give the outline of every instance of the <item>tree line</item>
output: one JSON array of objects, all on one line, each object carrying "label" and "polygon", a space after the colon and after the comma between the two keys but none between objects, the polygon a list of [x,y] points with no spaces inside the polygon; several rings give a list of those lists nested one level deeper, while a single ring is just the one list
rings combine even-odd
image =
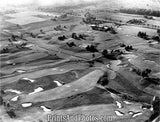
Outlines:
[{"label": "tree line", "polygon": [[160,17],[160,11],[158,10],[144,9],[120,9],[120,12],[125,13],[132,14],[145,15],[151,16]]}]

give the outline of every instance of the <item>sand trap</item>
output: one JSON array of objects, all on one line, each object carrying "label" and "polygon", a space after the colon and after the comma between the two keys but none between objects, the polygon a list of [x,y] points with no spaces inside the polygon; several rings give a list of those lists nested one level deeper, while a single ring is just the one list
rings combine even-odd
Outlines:
[{"label": "sand trap", "polygon": [[57,68],[52,68],[53,71],[57,70]]},{"label": "sand trap", "polygon": [[42,111],[49,112],[52,110],[50,109],[49,109],[44,106],[39,106],[44,110]]},{"label": "sand trap", "polygon": [[23,102],[22,107],[29,107],[33,104],[31,103],[24,103]]},{"label": "sand trap", "polygon": [[28,44],[24,47],[29,47],[27,48],[32,47],[35,45],[31,44]]},{"label": "sand trap", "polygon": [[122,104],[118,101],[116,101],[116,104],[118,108],[122,108]]},{"label": "sand trap", "polygon": [[17,94],[21,94],[23,92],[17,91],[19,90],[8,89],[4,91],[7,92],[12,92]]},{"label": "sand trap", "polygon": [[23,80],[27,80],[33,83],[34,81],[35,83],[35,80],[27,78],[22,78]]},{"label": "sand trap", "polygon": [[80,91],[78,89],[74,89],[74,91]]},{"label": "sand trap", "polygon": [[119,97],[117,95],[110,92],[110,94],[113,99],[117,99]]},{"label": "sand trap", "polygon": [[133,115],[134,113],[135,112],[129,111],[128,114]]},{"label": "sand trap", "polygon": [[152,42],[150,43],[152,44],[158,44],[158,42],[154,41]]},{"label": "sand trap", "polygon": [[115,111],[115,114],[118,116],[123,116],[125,114],[120,111]]},{"label": "sand trap", "polygon": [[133,117],[134,117],[144,114],[140,112],[133,114],[132,118]]},{"label": "sand trap", "polygon": [[17,101],[19,97],[20,96],[17,96],[13,98],[12,97],[11,101]]},{"label": "sand trap", "polygon": [[134,103],[132,103],[127,101],[123,101],[124,103],[130,105]]},{"label": "sand trap", "polygon": [[35,89],[34,92],[29,93],[29,95],[37,93],[43,91],[43,88],[39,87]]},{"label": "sand trap", "polygon": [[13,62],[9,60],[4,63],[8,64],[11,64]]},{"label": "sand trap", "polygon": [[65,87],[72,87],[69,85],[65,85]]},{"label": "sand trap", "polygon": [[56,86],[62,86],[63,84],[58,81],[52,81],[54,82],[58,85]]},{"label": "sand trap", "polygon": [[23,73],[27,71],[23,70],[17,69],[19,70],[15,70],[19,73]]}]

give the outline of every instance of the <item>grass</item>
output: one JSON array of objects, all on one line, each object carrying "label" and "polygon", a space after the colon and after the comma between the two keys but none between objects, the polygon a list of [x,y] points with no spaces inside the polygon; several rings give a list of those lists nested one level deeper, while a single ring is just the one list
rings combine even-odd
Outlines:
[{"label": "grass", "polygon": [[78,74],[78,78],[80,78],[84,75],[89,71],[91,70],[72,70],[68,72],[60,74],[52,75],[48,75],[41,77],[33,79],[36,81],[32,83],[29,81],[25,81],[27,80],[20,79],[16,82],[8,84],[3,86],[2,89],[12,89],[20,91],[25,93],[29,93],[34,91],[34,89],[38,88],[36,87],[41,87],[45,90],[49,90],[54,88],[57,87],[56,83],[52,82],[55,80],[61,81],[65,83],[69,83],[77,79],[75,72],[76,73]]},{"label": "grass", "polygon": [[[103,71],[99,70],[94,70],[96,71],[93,71],[89,73],[83,77],[67,85],[71,85],[70,87],[66,87],[65,85],[61,87],[49,90],[48,90],[44,92],[39,93],[27,96],[22,96],[21,102],[23,102],[21,103],[29,101],[32,102],[36,102],[40,101],[38,102],[53,100],[57,99],[62,98],[76,94],[87,91],[89,89],[93,88],[96,84],[96,83],[99,78],[99,77],[103,75]],[[75,89],[78,89],[78,91],[73,90]],[[47,93],[47,97],[46,95]],[[57,90],[58,89],[60,90]]]},{"label": "grass", "polygon": [[80,106],[88,105],[105,104],[109,104],[113,103],[113,99],[110,95],[110,94],[106,92],[106,91],[95,87],[94,89],[93,87],[93,89],[83,93],[78,94],[68,97],[64,98],[51,101],[42,102],[38,102],[34,104],[36,106],[34,107],[43,106],[41,105],[46,106],[54,110],[56,108],[61,109],[65,109],[72,108]]}]

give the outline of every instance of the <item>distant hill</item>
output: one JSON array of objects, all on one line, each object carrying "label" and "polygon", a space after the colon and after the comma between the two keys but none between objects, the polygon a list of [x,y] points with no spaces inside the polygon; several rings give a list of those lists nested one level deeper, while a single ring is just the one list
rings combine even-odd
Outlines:
[{"label": "distant hill", "polygon": [[102,4],[103,2],[103,5],[101,6],[106,7],[113,7],[118,9],[121,8],[134,8],[145,9],[160,10],[160,0],[103,0]]}]

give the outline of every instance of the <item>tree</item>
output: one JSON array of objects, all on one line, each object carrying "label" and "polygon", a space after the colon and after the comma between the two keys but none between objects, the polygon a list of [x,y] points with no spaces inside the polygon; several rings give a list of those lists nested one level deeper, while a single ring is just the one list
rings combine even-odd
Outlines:
[{"label": "tree", "polygon": [[132,46],[126,46],[125,49],[126,51],[130,51],[134,49],[133,48]]},{"label": "tree", "polygon": [[60,37],[59,35],[58,40],[64,41],[63,40],[67,39],[65,35],[61,36]]},{"label": "tree", "polygon": [[13,111],[15,110],[10,110],[6,112],[11,118],[15,118],[16,116],[15,112]]},{"label": "tree", "polygon": [[160,101],[159,97],[155,96],[155,98],[152,102],[153,110],[153,114],[150,116],[149,120],[146,121],[151,122],[154,120],[159,116],[160,112],[159,107],[160,109]]},{"label": "tree", "polygon": [[76,48],[76,44],[73,42],[71,42],[66,44],[70,47],[71,47],[75,46]]},{"label": "tree", "polygon": [[157,41],[160,42],[160,37],[158,36],[153,36],[152,39]]},{"label": "tree", "polygon": [[111,50],[111,52],[109,54],[107,50],[103,50],[102,53],[102,55],[106,58],[110,59],[115,60],[117,59],[119,55],[123,54],[123,52],[119,50]]},{"label": "tree", "polygon": [[89,67],[93,67],[94,65],[94,61],[89,61],[88,64],[89,62]]},{"label": "tree", "polygon": [[9,49],[6,47],[2,49],[1,52],[2,53],[9,53]]},{"label": "tree", "polygon": [[113,27],[112,28],[111,26],[110,31],[112,34],[117,34],[117,33]]},{"label": "tree", "polygon": [[40,33],[44,34],[45,32],[44,33],[43,29],[40,29]]},{"label": "tree", "polygon": [[79,36],[80,39],[84,39],[85,40],[84,36],[81,34]]},{"label": "tree", "polygon": [[123,42],[122,44],[121,42],[120,47],[125,47],[126,46]]},{"label": "tree", "polygon": [[148,35],[147,36],[146,32],[138,32],[137,36],[146,40],[149,40]]},{"label": "tree", "polygon": [[3,105],[3,99],[1,95],[0,98],[0,105]]},{"label": "tree", "polygon": [[104,57],[108,55],[108,52],[105,48],[102,52],[102,54]]},{"label": "tree", "polygon": [[93,52],[92,57],[93,58],[95,58],[95,54]]},{"label": "tree", "polygon": [[78,40],[79,40],[79,39],[76,33],[72,33],[72,38]]},{"label": "tree", "polygon": [[34,38],[37,36],[35,35],[31,32],[30,35],[33,39]]},{"label": "tree", "polygon": [[98,52],[98,51],[94,45],[88,45],[86,48],[87,51],[94,52]]},{"label": "tree", "polygon": [[109,85],[108,84],[109,82],[108,78],[108,74],[106,72],[102,77],[101,76],[97,82],[97,84],[99,84],[103,86]]},{"label": "tree", "polygon": [[160,36],[160,29],[157,29],[157,32]]},{"label": "tree", "polygon": [[147,76],[151,73],[151,69],[145,69],[147,70],[142,71],[142,77],[149,77]]},{"label": "tree", "polygon": [[1,89],[1,93],[2,95],[5,94],[4,90]]},{"label": "tree", "polygon": [[16,41],[16,39],[15,35],[11,35],[11,39],[14,41]]}]

